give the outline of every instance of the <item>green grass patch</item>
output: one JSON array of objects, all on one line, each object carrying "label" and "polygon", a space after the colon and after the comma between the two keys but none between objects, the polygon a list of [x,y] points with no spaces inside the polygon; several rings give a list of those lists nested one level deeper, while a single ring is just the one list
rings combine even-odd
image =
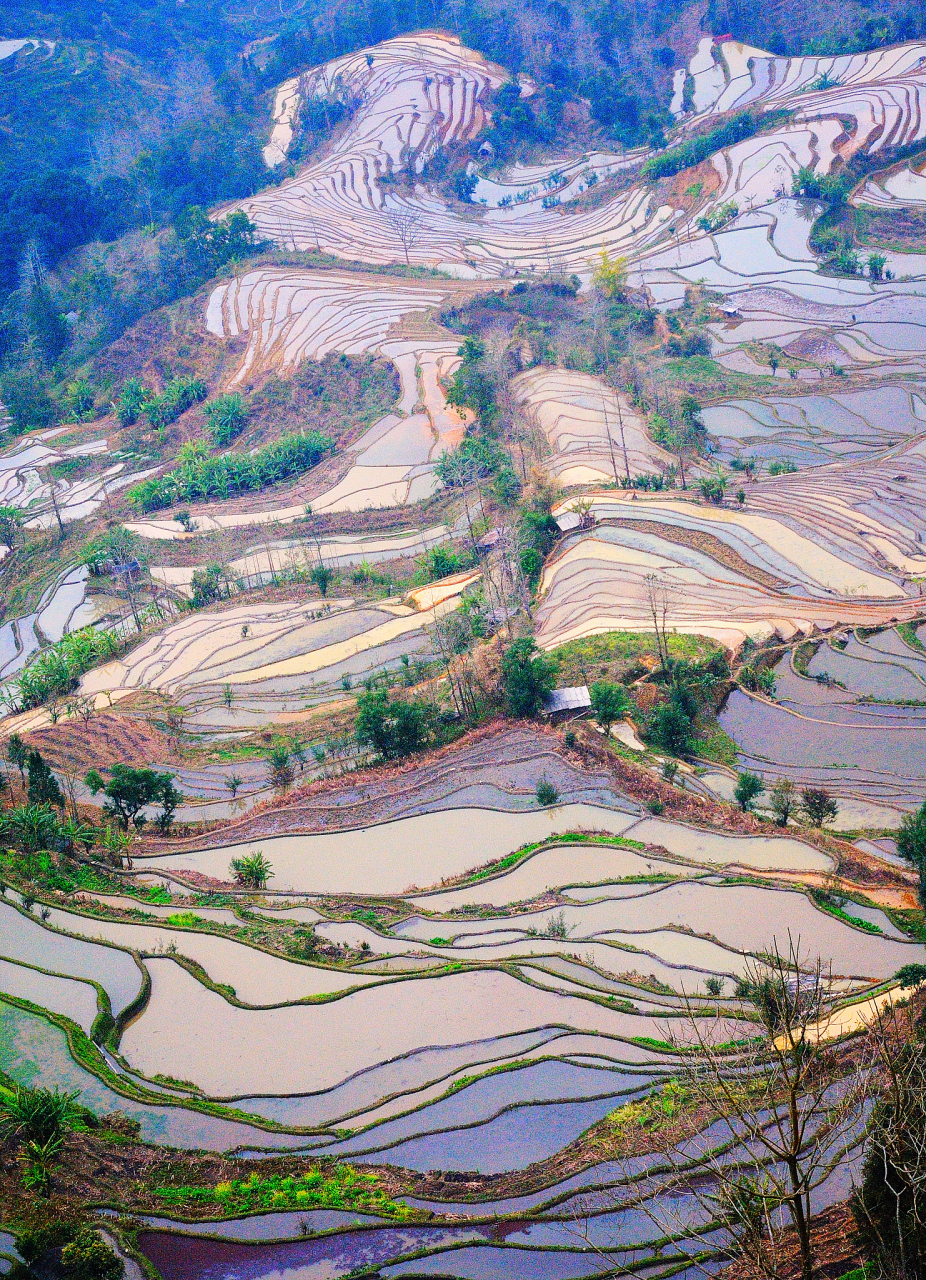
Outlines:
[{"label": "green grass patch", "polygon": [[254,1172],[246,1179],[225,1181],[212,1186],[156,1187],[152,1194],[171,1208],[213,1206],[222,1211],[223,1216],[236,1216],[264,1211],[294,1210],[316,1208],[363,1210],[398,1219],[409,1219],[415,1216],[414,1210],[391,1199],[382,1187],[376,1175],[359,1173],[351,1165],[337,1165],[330,1169],[314,1168],[297,1175],[273,1175],[265,1178]]},{"label": "green grass patch", "polygon": [[878,925],[852,916],[829,898],[825,890],[811,888],[809,892],[814,903],[820,909],[840,920],[863,930],[868,933],[882,935],[883,931]]},{"label": "green grass patch", "polygon": [[[590,637],[573,640],[554,650],[552,655],[559,662],[561,679],[566,682],[572,680],[582,683],[621,675],[626,669],[639,667],[643,659],[657,660],[656,634],[615,631]],[[692,635],[672,635],[668,637],[670,657],[695,662],[705,661],[719,651],[719,646],[705,638]]]},{"label": "green grass patch", "polygon": [[618,836],[593,835],[575,832],[554,834],[542,840],[528,844],[494,862],[487,864],[458,883],[462,885],[475,883],[510,869],[538,850],[555,843],[562,843],[602,844],[620,848],[629,848],[639,852],[646,849],[645,843]]},{"label": "green grass patch", "polygon": [[698,726],[694,749],[696,755],[710,762],[735,767],[737,763],[737,747],[735,742],[720,726],[715,720],[705,725]]}]

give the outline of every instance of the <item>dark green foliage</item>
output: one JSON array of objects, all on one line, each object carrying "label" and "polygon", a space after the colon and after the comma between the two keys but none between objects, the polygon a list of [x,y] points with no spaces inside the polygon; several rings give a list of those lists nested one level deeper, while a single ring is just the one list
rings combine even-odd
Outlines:
[{"label": "dark green foliage", "polygon": [[255,491],[302,473],[314,466],[334,447],[331,439],[315,431],[285,436],[251,454],[226,453],[215,458],[202,452],[191,452],[180,466],[162,476],[143,481],[129,491],[129,499],[142,511],[154,511],[182,502],[232,497],[244,492]]},{"label": "dark green foliage", "polygon": [[210,564],[205,569],[196,569],[191,580],[191,604],[194,609],[202,608],[216,601],[229,595],[229,587],[222,566],[218,564]]},{"label": "dark green foliage", "polygon": [[145,768],[136,768],[119,763],[112,765],[108,783],[97,770],[92,770],[86,775],[85,783],[93,794],[103,791],[105,797],[104,810],[115,817],[125,831],[131,822],[138,830],[144,825],[146,818],[142,811],[149,805],[161,804],[163,814],[156,820],[162,829],[169,828],[176,807],[182,797],[173,786],[174,775]]},{"label": "dark green foliage", "polygon": [[151,393],[145,388],[139,378],[134,377],[127,380],[123,385],[115,405],[118,420],[121,428],[134,424],[142,412]]},{"label": "dark green foliage", "polygon": [[248,408],[243,396],[239,393],[230,393],[219,397],[204,406],[204,411],[209,423],[210,434],[214,445],[221,448],[230,444],[243,431],[248,419]]},{"label": "dark green foliage", "polygon": [[471,565],[472,561],[471,557],[461,555],[449,547],[441,545],[432,548],[420,558],[417,576],[422,582],[429,582],[441,579],[463,571]]},{"label": "dark green foliage", "polygon": [[267,242],[259,239],[256,228],[242,211],[237,211],[221,219],[211,220],[200,206],[192,206],[183,210],[175,224],[175,239],[162,253],[161,270],[173,296],[189,291],[211,277],[228,263],[241,260],[260,252],[267,246]]},{"label": "dark green foliage", "polygon": [[79,1280],[120,1280],[124,1273],[124,1264],[98,1232],[88,1226],[79,1230],[72,1241],[64,1246],[61,1253],[62,1266],[66,1276]]},{"label": "dark green foliage", "polygon": [[434,737],[433,712],[429,705],[416,701],[391,701],[386,690],[374,690],[360,696],[357,701],[358,713],[355,729],[356,740],[360,746],[371,748],[386,760],[400,759],[419,751],[430,745]]},{"label": "dark green foliage", "polygon": [[792,194],[803,198],[823,200],[829,203],[838,204],[844,203],[854,184],[854,178],[849,174],[844,172],[837,174],[817,174],[810,166],[804,166],[797,171],[792,180]]},{"label": "dark green foliage", "polygon": [[6,369],[0,375],[0,397],[10,416],[13,434],[18,434],[40,428],[52,427],[58,420],[58,410],[49,395],[43,379],[35,370],[28,367]]},{"label": "dark green foliage", "polygon": [[48,698],[60,696],[74,690],[80,676],[97,664],[113,656],[118,650],[120,642],[115,632],[88,628],[64,636],[62,640],[45,650],[21,672],[14,686],[16,700],[23,711],[43,704]]},{"label": "dark green foliage", "polygon": [[259,851],[231,861],[230,868],[236,882],[244,887],[256,889],[261,889],[265,887],[269,878],[273,875],[272,865]]},{"label": "dark green foliage", "polygon": [[453,185],[454,193],[458,199],[465,203],[470,202],[478,181],[477,176],[469,174],[464,171],[461,171],[454,175]]},{"label": "dark green foliage", "polygon": [[144,401],[143,410],[151,425],[157,429],[162,429],[170,424],[195,404],[203,400],[208,393],[208,388],[202,380],[197,378],[176,378],[167,383],[162,394],[158,396],[150,395]]},{"label": "dark green foliage", "polygon": [[[642,176],[653,180],[674,175],[700,163],[721,148],[730,146],[754,135],[759,129],[759,119],[748,111],[731,117],[721,125],[707,133],[691,139],[646,161],[641,170]],[[763,127],[768,123],[767,119],[762,121]]]},{"label": "dark green foliage", "polygon": [[26,763],[28,782],[27,786],[29,805],[49,804],[58,807],[64,807],[64,798],[56,778],[50,767],[38,751],[29,751]]},{"label": "dark green foliage", "polygon": [[675,692],[668,700],[658,705],[650,716],[647,728],[647,735],[654,744],[674,755],[686,755],[691,747],[692,719],[682,700]]},{"label": "dark green foliage", "polygon": [[21,511],[17,508],[3,505],[0,509],[0,542],[11,551],[15,548],[21,538],[23,521]]},{"label": "dark green foliage", "polygon": [[539,804],[545,807],[556,804],[559,798],[559,794],[556,788],[547,780],[543,779],[538,785],[536,791],[536,797]]},{"label": "dark green foliage", "polygon": [[61,822],[48,803],[37,805],[21,805],[11,809],[0,811],[0,831],[7,838],[18,844],[26,854],[34,854],[42,850],[53,849],[57,847],[62,837]]},{"label": "dark green foliage", "polygon": [[549,132],[539,123],[529,102],[521,98],[520,87],[516,82],[509,81],[501,86],[495,93],[492,104],[492,124],[485,134],[486,140],[493,146],[497,161],[509,160],[517,154],[520,144],[549,139]]},{"label": "dark green foliage", "polygon": [[592,710],[599,725],[607,736],[610,732],[611,726],[627,714],[631,705],[629,696],[624,686],[599,680],[591,686],[590,693]]},{"label": "dark green foliage", "polygon": [[76,1103],[78,1090],[70,1093],[48,1088],[30,1088],[16,1085],[12,1090],[0,1089],[0,1129],[23,1140],[43,1143],[60,1136],[69,1129],[84,1127],[85,1110]]},{"label": "dark green foliage", "polygon": [[320,564],[312,568],[309,576],[312,583],[316,586],[323,597],[327,596],[328,589],[334,576],[333,571],[327,566]]},{"label": "dark green foliage", "polygon": [[826,822],[834,820],[838,813],[838,803],[824,788],[804,788],[801,792],[801,809],[806,819],[811,826],[818,827],[824,826]]},{"label": "dark green foliage", "polygon": [[518,718],[531,718],[537,715],[542,706],[544,696],[552,691],[557,670],[557,663],[539,651],[532,637],[523,637],[510,644],[503,657],[501,666],[506,708],[509,715]]},{"label": "dark green foliage", "polygon": [[497,414],[494,382],[487,372],[485,366],[485,348],[479,340],[473,337],[467,337],[459,351],[462,361],[448,390],[447,402],[458,407],[471,409],[484,425],[491,425]]},{"label": "dark green foliage", "polygon": [[900,983],[901,987],[906,988],[914,987],[926,982],[926,965],[918,963],[911,963],[901,967],[895,976]]},{"label": "dark green foliage", "polygon": [[898,853],[915,868],[919,876],[919,895],[921,904],[926,910],[926,802],[913,814],[904,816],[897,834],[897,843]]},{"label": "dark green foliage", "polygon": [[763,781],[755,774],[748,771],[744,771],[738,775],[735,787],[734,798],[742,811],[747,812],[753,808],[755,802],[765,789]]}]

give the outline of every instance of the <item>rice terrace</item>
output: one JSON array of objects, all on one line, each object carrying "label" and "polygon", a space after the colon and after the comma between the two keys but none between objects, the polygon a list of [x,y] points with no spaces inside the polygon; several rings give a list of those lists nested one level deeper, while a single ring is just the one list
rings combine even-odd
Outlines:
[{"label": "rice terrace", "polygon": [[402,1280],[669,1280],[926,1280],[926,14],[914,3],[564,0],[279,3],[11,0],[0,45],[0,1275],[39,1280]]}]

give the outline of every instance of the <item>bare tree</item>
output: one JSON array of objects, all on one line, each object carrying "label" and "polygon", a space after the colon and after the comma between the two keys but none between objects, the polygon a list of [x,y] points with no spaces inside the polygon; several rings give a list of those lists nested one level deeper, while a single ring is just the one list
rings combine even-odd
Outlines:
[{"label": "bare tree", "polygon": [[[926,1246],[926,1042],[912,1031],[910,1010],[890,1006],[874,1023],[868,1032],[881,1087],[869,1127],[861,1187],[853,1199],[853,1211],[862,1241],[873,1256],[877,1274],[895,1276],[900,1280],[916,1280],[921,1277]],[[923,981],[922,972],[913,977]]]},{"label": "bare tree", "polygon": [[800,954],[800,943],[789,936],[787,947],[749,964],[737,991],[749,1016],[759,1024],[760,1036],[731,1045],[731,1014],[706,1015],[701,1001],[686,996],[682,1035],[674,1036],[674,1046],[685,1058],[677,1084],[687,1112],[698,1117],[698,1128],[715,1136],[706,1150],[703,1136],[694,1160],[691,1141],[664,1153],[669,1172],[635,1194],[634,1204],[651,1218],[660,1235],[697,1241],[709,1227],[715,1231],[712,1253],[746,1260],[753,1275],[779,1280],[789,1267],[789,1241],[782,1229],[790,1226],[797,1241],[802,1280],[812,1280],[817,1260],[811,1222],[814,1195],[861,1142],[874,1080],[870,1058],[833,1054],[825,1029],[838,991],[821,959],[810,961]]},{"label": "bare tree", "polygon": [[669,669],[669,655],[667,637],[667,618],[675,591],[673,585],[660,578],[656,573],[645,575],[644,580],[647,592],[647,598],[656,636],[658,654],[663,667]]},{"label": "bare tree", "polygon": [[401,243],[404,253],[406,264],[410,264],[410,252],[419,243],[424,231],[423,221],[421,212],[413,209],[403,208],[392,210],[386,210],[385,215],[391,229]]}]

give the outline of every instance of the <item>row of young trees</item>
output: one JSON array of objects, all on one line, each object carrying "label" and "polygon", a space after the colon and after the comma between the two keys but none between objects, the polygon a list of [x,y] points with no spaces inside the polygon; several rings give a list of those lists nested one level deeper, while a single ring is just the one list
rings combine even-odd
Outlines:
[{"label": "row of young trees", "polygon": [[129,490],[128,497],[143,512],[155,511],[179,503],[223,499],[262,489],[301,474],[313,467],[334,448],[334,441],[320,433],[312,431],[287,435],[251,453],[229,453],[213,456],[204,441],[188,442],[178,453],[178,466],[162,475],[144,480]]}]

